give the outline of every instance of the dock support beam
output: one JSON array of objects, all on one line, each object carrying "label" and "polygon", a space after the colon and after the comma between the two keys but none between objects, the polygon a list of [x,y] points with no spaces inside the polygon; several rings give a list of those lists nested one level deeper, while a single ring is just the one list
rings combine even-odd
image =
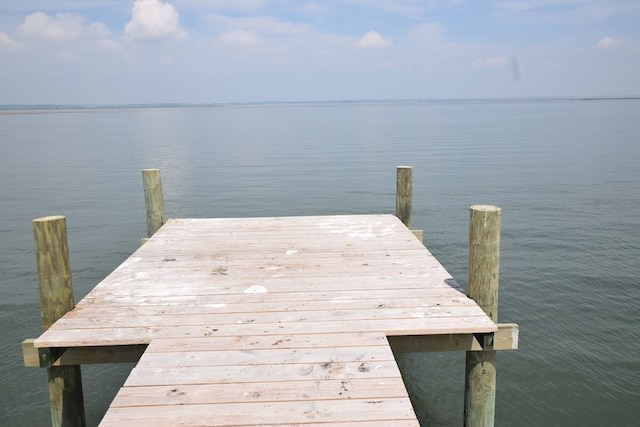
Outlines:
[{"label": "dock support beam", "polygon": [[160,169],[144,169],[142,172],[143,178],[143,182],[147,220],[148,236],[149,238],[165,223],[165,215],[162,188],[161,184]]},{"label": "dock support beam", "polygon": [[[499,207],[483,205],[473,205],[470,210],[468,278],[468,295],[481,307],[495,324],[498,319],[498,296],[501,210]],[[495,411],[496,372],[495,365],[496,351],[490,345],[482,351],[466,351],[466,362],[464,427],[490,427],[494,426]]]},{"label": "dock support beam", "polygon": [[[40,293],[43,329],[47,330],[53,323],[74,307],[74,302],[69,260],[66,226],[65,216],[50,216],[33,220],[33,226]],[[86,426],[80,365],[48,367],[48,375],[52,423],[53,427]]]}]

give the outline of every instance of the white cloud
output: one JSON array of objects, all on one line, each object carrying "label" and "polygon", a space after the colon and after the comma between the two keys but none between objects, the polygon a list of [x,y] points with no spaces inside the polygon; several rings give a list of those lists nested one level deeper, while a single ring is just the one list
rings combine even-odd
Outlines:
[{"label": "white cloud", "polygon": [[220,15],[209,15],[205,18],[212,25],[220,30],[232,31],[240,28],[249,31],[255,31],[264,34],[287,35],[295,35],[310,32],[310,27],[305,24],[294,23],[281,20],[273,17],[265,16],[235,17],[231,17]]},{"label": "white cloud", "polygon": [[42,12],[36,12],[26,16],[24,22],[20,25],[19,30],[22,34],[33,37],[38,37],[53,40],[59,40],[70,39],[79,36],[83,31],[85,27],[85,21],[83,17],[74,13],[59,13],[54,16],[49,16]]},{"label": "white cloud", "polygon": [[597,48],[611,48],[625,44],[626,43],[622,40],[616,39],[609,37],[603,37],[596,45]]},{"label": "white cloud", "polygon": [[182,6],[187,7],[196,8],[200,11],[219,11],[248,12],[258,10],[265,6],[266,0],[217,0],[213,1],[209,0],[177,0]]},{"label": "white cloud", "polygon": [[422,44],[427,43],[440,43],[443,38],[443,29],[441,25],[437,23],[425,23],[410,30],[409,32],[410,36],[414,41]]},{"label": "white cloud", "polygon": [[504,56],[497,56],[499,57],[479,58],[475,59],[470,65],[474,68],[491,68],[505,66],[510,63],[509,62],[508,58]]},{"label": "white cloud", "polygon": [[26,16],[23,22],[18,29],[20,34],[27,37],[48,39],[49,40],[66,40],[76,38],[83,36],[91,36],[106,37],[110,35],[110,30],[104,23],[100,22],[86,23],[86,19],[81,15],[74,13],[59,13],[55,15],[48,15],[42,12],[36,12]]},{"label": "white cloud", "polygon": [[120,49],[120,45],[115,41],[111,39],[105,39],[99,39],[97,43],[99,47],[105,50],[110,51],[115,51]]},{"label": "white cloud", "polygon": [[568,23],[585,22],[589,23],[600,22],[615,16],[640,16],[640,3],[634,1],[624,0],[574,0],[501,0],[492,2],[491,6],[497,16],[509,20],[537,23],[542,22],[550,22],[564,25]]},{"label": "white cloud", "polygon": [[13,51],[19,49],[19,44],[4,32],[0,32],[0,50],[4,50]]},{"label": "white cloud", "polygon": [[218,41],[226,45],[239,47],[246,46],[254,46],[262,44],[262,39],[257,36],[253,31],[241,30],[236,30],[221,34],[218,38]]},{"label": "white cloud", "polygon": [[377,32],[372,30],[367,33],[360,39],[356,42],[355,47],[360,48],[382,48],[391,46],[392,42],[388,39],[385,38]]},{"label": "white cloud", "polygon": [[562,62],[546,60],[542,62],[542,66],[545,68],[553,70],[561,70],[565,68],[565,66]]},{"label": "white cloud", "polygon": [[377,9],[384,12],[396,15],[414,17],[424,15],[433,10],[444,9],[461,4],[464,0],[396,0],[392,1],[386,0],[341,0],[342,3],[370,9]]},{"label": "white cloud", "polygon": [[58,58],[62,61],[71,61],[76,59],[78,57],[74,53],[67,50],[64,50],[58,54]]},{"label": "white cloud", "polygon": [[163,2],[158,0],[135,0],[132,10],[132,19],[125,26],[125,36],[132,39],[159,39],[177,37],[183,37],[185,34],[180,25],[178,12],[172,4]]},{"label": "white cloud", "polygon": [[89,31],[94,34],[101,37],[108,37],[111,33],[109,29],[104,23],[98,22],[94,22],[89,25],[88,28]]}]

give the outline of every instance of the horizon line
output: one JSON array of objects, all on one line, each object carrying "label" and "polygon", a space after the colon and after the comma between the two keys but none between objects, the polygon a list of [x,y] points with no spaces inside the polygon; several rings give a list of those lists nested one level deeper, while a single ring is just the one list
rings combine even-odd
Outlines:
[{"label": "horizon line", "polygon": [[530,97],[480,97],[450,98],[418,98],[358,99],[315,100],[297,101],[276,101],[272,100],[258,101],[247,101],[173,102],[112,103],[40,103],[22,104],[18,103],[8,104],[0,104],[0,109],[66,109],[135,108],[201,107],[267,105],[306,105],[329,104],[355,104],[378,103],[441,103],[468,102],[523,102],[546,101],[578,101],[601,100],[635,100],[640,99],[640,95],[620,95],[616,96],[605,95],[601,96],[552,96]]}]

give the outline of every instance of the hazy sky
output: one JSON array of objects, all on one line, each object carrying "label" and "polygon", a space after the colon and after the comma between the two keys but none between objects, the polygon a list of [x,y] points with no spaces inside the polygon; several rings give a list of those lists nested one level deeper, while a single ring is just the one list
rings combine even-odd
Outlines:
[{"label": "hazy sky", "polygon": [[31,103],[86,103],[219,102],[421,98],[461,98],[484,97],[640,95],[640,0],[195,0],[1,0],[0,5],[0,104]]}]

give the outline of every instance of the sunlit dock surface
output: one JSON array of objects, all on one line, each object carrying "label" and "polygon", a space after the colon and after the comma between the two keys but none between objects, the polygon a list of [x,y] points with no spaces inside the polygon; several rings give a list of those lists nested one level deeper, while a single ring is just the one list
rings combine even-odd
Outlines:
[{"label": "sunlit dock surface", "polygon": [[102,421],[101,426],[231,426],[244,425],[419,426],[388,341],[394,337],[497,332],[497,327],[475,302],[456,289],[449,274],[407,227],[393,215],[349,215],[337,216],[169,220],[149,240],[34,342],[38,348],[67,348],[148,344],[138,363],[115,398]]}]

